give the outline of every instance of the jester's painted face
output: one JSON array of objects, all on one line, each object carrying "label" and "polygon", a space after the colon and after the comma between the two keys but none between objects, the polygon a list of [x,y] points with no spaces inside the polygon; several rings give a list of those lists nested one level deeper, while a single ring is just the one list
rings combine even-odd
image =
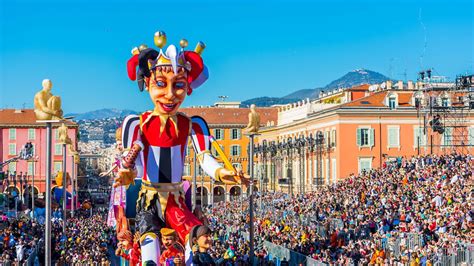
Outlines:
[{"label": "jester's painted face", "polygon": [[154,111],[160,114],[167,115],[171,115],[175,114],[187,95],[189,84],[187,80],[187,72],[182,68],[178,68],[178,72],[176,75],[171,67],[162,66],[157,68],[153,71],[148,81],[147,89],[155,106]]}]

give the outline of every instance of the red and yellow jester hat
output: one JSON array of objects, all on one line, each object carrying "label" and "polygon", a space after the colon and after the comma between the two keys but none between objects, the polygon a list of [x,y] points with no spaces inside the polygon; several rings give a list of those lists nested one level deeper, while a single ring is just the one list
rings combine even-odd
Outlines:
[{"label": "red and yellow jester hat", "polygon": [[[177,47],[173,45],[169,45],[165,52],[162,48],[166,45],[166,34],[161,31],[155,32],[154,41],[155,45],[160,48],[159,52],[144,45],[136,47],[132,50],[132,57],[128,60],[127,65],[128,76],[132,81],[137,80],[140,91],[143,91],[146,85],[145,78],[149,78],[153,69],[160,66],[171,66],[176,74],[179,67],[183,67],[187,72],[188,82],[191,85],[187,95],[191,94],[193,89],[195,89],[204,83],[208,77],[208,72],[207,68],[204,64],[201,55],[205,47],[204,43],[200,42],[199,41],[194,51],[184,51],[188,44],[187,40],[183,39],[179,42],[182,50],[178,51]],[[138,71],[136,70],[138,65]]]}]

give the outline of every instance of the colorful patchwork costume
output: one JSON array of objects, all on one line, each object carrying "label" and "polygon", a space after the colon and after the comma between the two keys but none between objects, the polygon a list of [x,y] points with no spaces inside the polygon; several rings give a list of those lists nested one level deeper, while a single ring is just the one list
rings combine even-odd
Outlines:
[{"label": "colorful patchwork costume", "polygon": [[[164,227],[173,228],[177,233],[181,243],[187,243],[186,238],[193,226],[202,224],[186,206],[182,184],[182,177],[188,142],[191,137],[193,147],[202,168],[210,177],[219,180],[221,166],[210,153],[212,138],[205,120],[200,117],[189,118],[184,114],[177,112],[165,113],[158,111],[156,106],[155,110],[145,112],[140,115],[131,115],[125,118],[122,127],[122,142],[128,153],[122,160],[123,169],[138,170],[137,178],[141,178],[141,186],[136,204],[136,223],[141,235],[140,242],[143,265],[159,265],[160,251],[159,235],[160,229]],[[170,45],[165,51],[157,51],[143,46],[132,51],[134,54],[127,64],[129,77],[134,81],[138,76],[138,83],[140,90],[150,90],[150,79],[160,85],[156,80],[161,72],[172,70],[176,76],[185,73],[189,86],[186,91],[188,95],[207,79],[208,74],[199,52],[184,51],[184,47],[179,51],[174,45]],[[186,249],[187,265],[189,265],[190,248],[187,244]],[[182,84],[174,84],[170,90],[177,90],[181,88]],[[171,103],[164,108],[174,107]],[[176,101],[171,95],[169,101]],[[201,47],[201,53],[204,45],[200,43]],[[162,89],[168,89],[163,84]]]}]

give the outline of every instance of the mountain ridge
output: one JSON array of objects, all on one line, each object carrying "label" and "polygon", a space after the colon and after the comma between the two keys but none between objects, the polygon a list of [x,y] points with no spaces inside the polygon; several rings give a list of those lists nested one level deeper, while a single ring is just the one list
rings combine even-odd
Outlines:
[{"label": "mountain ridge", "polygon": [[[332,81],[325,86],[312,89],[303,89],[292,92],[284,96],[280,97],[265,96],[248,99],[241,102],[241,107],[247,107],[253,104],[259,107],[269,107],[273,105],[283,105],[296,102],[301,100],[318,98],[321,91],[330,90],[340,88],[347,88],[366,83],[367,84],[377,84],[391,79],[378,72],[365,69],[355,69]],[[103,109],[82,113],[74,113],[64,115],[66,116],[74,116],[73,120],[96,119],[101,119],[115,117],[124,117],[130,114],[139,114],[136,111],[124,109],[124,110],[113,108],[108,109],[104,107]]]},{"label": "mountain ridge", "polygon": [[330,82],[326,86],[312,89],[303,89],[295,91],[289,94],[282,97],[272,97],[272,102],[265,102],[260,99],[265,97],[259,97],[248,99],[242,102],[242,106],[246,107],[252,104],[255,104],[260,107],[268,107],[276,103],[272,103],[274,102],[283,102],[280,104],[286,104],[295,102],[309,98],[309,99],[313,99],[318,98],[321,91],[330,90],[340,88],[348,88],[359,85],[364,84],[377,84],[391,79],[378,72],[361,68],[363,69],[356,69],[349,72],[337,79]]}]

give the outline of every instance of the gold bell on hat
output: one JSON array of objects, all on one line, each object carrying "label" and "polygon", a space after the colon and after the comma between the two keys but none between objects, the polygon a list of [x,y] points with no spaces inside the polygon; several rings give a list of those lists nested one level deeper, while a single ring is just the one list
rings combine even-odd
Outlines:
[{"label": "gold bell on hat", "polygon": [[187,40],[183,38],[183,39],[180,40],[180,46],[183,50],[184,49],[188,46],[188,42]]},{"label": "gold bell on hat", "polygon": [[203,42],[199,41],[196,46],[195,51],[197,54],[201,55],[204,50],[206,47],[206,46]]},{"label": "gold bell on hat", "polygon": [[167,41],[166,34],[164,31],[157,31],[154,35],[154,44],[161,49],[165,46]]}]

